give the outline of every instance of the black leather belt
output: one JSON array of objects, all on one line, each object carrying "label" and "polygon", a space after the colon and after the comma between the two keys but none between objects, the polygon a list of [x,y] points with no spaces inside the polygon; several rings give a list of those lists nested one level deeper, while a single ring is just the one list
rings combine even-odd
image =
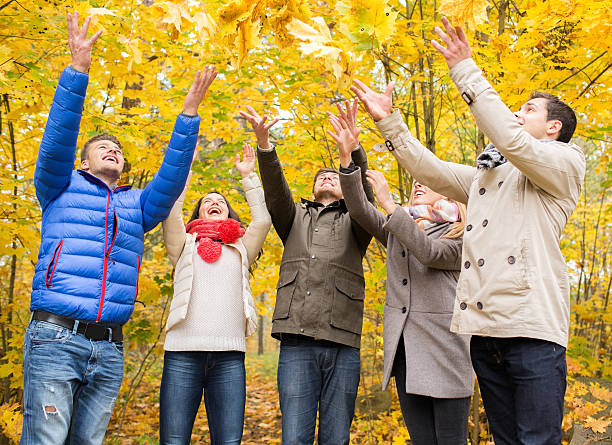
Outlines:
[{"label": "black leather belt", "polygon": [[88,339],[96,341],[106,340],[116,343],[120,343],[123,341],[122,326],[119,324],[104,323],[104,322],[99,323],[88,321],[83,321],[68,317],[58,315],[42,310],[34,310],[32,317],[33,320],[44,321],[63,327],[67,329],[74,330],[75,325],[78,321],[78,324],[76,332],[83,335]]}]

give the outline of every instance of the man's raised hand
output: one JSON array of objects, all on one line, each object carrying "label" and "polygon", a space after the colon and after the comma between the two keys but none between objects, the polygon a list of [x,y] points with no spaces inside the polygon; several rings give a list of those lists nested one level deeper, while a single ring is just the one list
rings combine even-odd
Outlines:
[{"label": "man's raised hand", "polygon": [[269,136],[269,131],[279,120],[279,118],[275,118],[270,122],[266,124],[268,117],[266,114],[262,118],[251,106],[246,106],[247,111],[239,111],[240,115],[244,117],[249,122],[255,133],[258,147],[264,150],[270,149]]},{"label": "man's raised hand", "polygon": [[88,28],[92,17],[87,17],[81,29],[79,31],[78,16],[78,12],[75,11],[74,14],[67,13],[67,25],[69,46],[72,58],[71,64],[72,68],[83,73],[87,73],[91,64],[91,52],[94,44],[102,33],[102,30],[97,31],[93,36],[88,39],[87,34]]},{"label": "man's raised hand", "polygon": [[442,22],[445,28],[446,34],[441,28],[436,26],[434,29],[437,34],[446,45],[446,48],[435,40],[431,41],[432,46],[443,55],[450,70],[459,62],[466,59],[471,58],[471,50],[465,34],[461,26],[453,27],[446,17],[442,17]]},{"label": "man's raised hand", "polygon": [[375,121],[378,121],[391,114],[392,110],[392,93],[395,85],[395,81],[393,81],[388,84],[384,93],[377,93],[372,90],[362,82],[356,79],[353,80],[354,85],[350,87],[351,91],[356,94],[366,110]]},{"label": "man's raised hand", "polygon": [[218,74],[214,65],[207,65],[203,71],[198,71],[194,81],[185,99],[183,112],[182,113],[189,116],[194,116],[198,114],[198,108],[211,84]]},{"label": "man's raised hand", "polygon": [[346,113],[338,103],[337,106],[340,113],[337,117],[328,111],[328,117],[334,131],[327,130],[328,135],[337,143],[339,152],[340,166],[347,168],[351,161],[351,152],[358,146],[359,142],[358,137],[361,129],[356,126],[356,117],[357,105],[356,101],[352,106],[346,100]]},{"label": "man's raised hand", "polygon": [[254,150],[251,145],[245,142],[243,145],[243,151],[242,162],[239,153],[235,155],[235,165],[237,170],[243,179],[248,176],[254,171],[255,163],[255,154]]}]

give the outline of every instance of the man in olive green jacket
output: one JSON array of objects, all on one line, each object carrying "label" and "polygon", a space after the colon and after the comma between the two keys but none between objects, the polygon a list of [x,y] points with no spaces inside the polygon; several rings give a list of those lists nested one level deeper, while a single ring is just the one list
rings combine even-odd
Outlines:
[{"label": "man in olive green jacket", "polygon": [[433,41],[433,46],[445,57],[452,78],[480,128],[492,142],[477,158],[477,167],[443,162],[413,138],[398,112],[392,112],[391,83],[384,94],[377,94],[359,82],[354,89],[372,116],[396,159],[420,182],[445,195],[468,205],[462,256],[462,269],[458,284],[451,331],[462,334],[471,334],[471,360],[476,372],[491,430],[496,444],[560,444],[566,376],[565,348],[568,342],[570,298],[567,268],[558,245],[562,231],[578,200],[585,173],[585,158],[580,148],[569,142],[576,127],[576,117],[571,108],[554,96],[546,93],[534,93],[516,114],[509,110],[472,60],[470,47],[461,27],[454,28],[443,18],[446,31],[435,29],[447,47]]},{"label": "man in olive green jacket", "polygon": [[[284,245],[273,317],[272,335],[281,341],[277,379],[282,417],[282,445],[312,445],[315,435],[315,426],[319,407],[319,423],[318,444],[323,445],[349,444],[349,431],[353,416],[360,374],[360,339],[362,324],[365,285],[362,264],[371,236],[352,220],[343,201],[338,172],[333,169],[320,169],[314,177],[313,200],[302,199],[300,203],[294,202],[275,149],[269,142],[268,130],[277,120],[267,124],[252,108],[247,107],[248,112],[240,112],[252,125],[257,137],[259,168],[268,209],[275,229]],[[368,169],[366,156],[355,135],[356,148],[352,153],[353,162],[364,172]],[[362,181],[369,198],[373,202],[373,193],[363,174]],[[355,106],[346,110],[352,123],[357,112]]]}]

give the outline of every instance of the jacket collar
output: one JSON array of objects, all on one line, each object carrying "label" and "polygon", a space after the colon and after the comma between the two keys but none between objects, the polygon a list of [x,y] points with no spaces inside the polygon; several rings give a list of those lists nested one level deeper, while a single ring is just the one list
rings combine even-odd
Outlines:
[{"label": "jacket collar", "polygon": [[105,183],[97,177],[88,172],[81,169],[77,169],[77,172],[83,176],[86,179],[91,182],[102,186],[113,192],[120,191],[128,190],[132,188],[132,186],[128,184],[118,185],[113,189],[111,190],[106,183]]},{"label": "jacket collar", "polygon": [[316,208],[333,208],[346,209],[346,207],[344,199],[342,199],[335,201],[331,203],[326,206],[323,204],[319,202],[313,201],[303,198],[301,198],[301,202],[304,207],[309,208],[311,207]]}]

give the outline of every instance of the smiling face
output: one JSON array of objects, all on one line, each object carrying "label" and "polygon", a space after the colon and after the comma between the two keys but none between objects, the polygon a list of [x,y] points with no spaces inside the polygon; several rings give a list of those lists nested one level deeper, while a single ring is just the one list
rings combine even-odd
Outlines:
[{"label": "smiling face", "polygon": [[119,178],[123,170],[124,164],[123,152],[119,145],[109,140],[99,140],[91,142],[87,148],[86,158],[82,160],[81,165],[82,170],[87,171],[97,177],[110,178],[116,180]]},{"label": "smiling face", "polygon": [[432,205],[436,202],[442,199],[446,199],[446,197],[415,181],[413,184],[412,193],[412,205]]},{"label": "smiling face", "polygon": [[217,193],[210,193],[205,195],[201,202],[198,215],[200,219],[215,221],[218,221],[227,219],[229,215],[229,209],[226,201],[224,197]]},{"label": "smiling face", "polygon": [[320,202],[326,200],[340,200],[343,196],[338,173],[334,172],[322,172],[316,177],[313,188],[313,196],[315,201]]},{"label": "smiling face", "polygon": [[548,121],[548,108],[547,106],[548,100],[544,98],[531,98],[529,101],[522,105],[518,112],[515,113],[519,123],[527,133],[540,140],[545,139],[557,140],[562,126],[561,121],[554,119]]}]

